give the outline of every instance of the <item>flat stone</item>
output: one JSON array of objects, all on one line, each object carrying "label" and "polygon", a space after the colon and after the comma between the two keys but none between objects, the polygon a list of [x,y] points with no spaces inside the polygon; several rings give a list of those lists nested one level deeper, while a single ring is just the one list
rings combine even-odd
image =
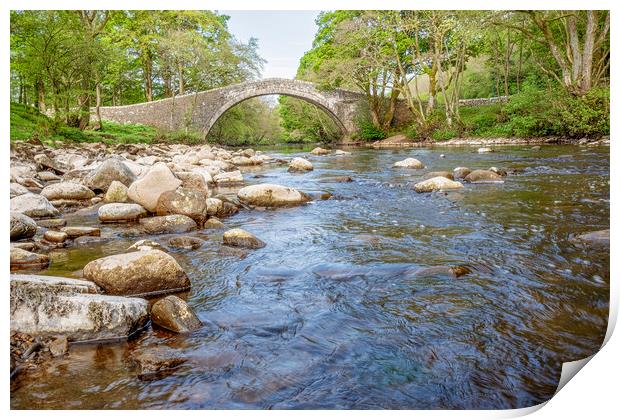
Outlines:
[{"label": "flat stone", "polygon": [[237,184],[243,182],[243,177],[242,173],[238,170],[234,171],[228,172],[222,172],[217,174],[213,176],[213,180],[216,184],[220,185],[229,184]]},{"label": "flat stone", "polygon": [[158,249],[163,250],[164,248],[160,243],[147,239],[143,239],[145,240],[140,240],[131,245],[127,250],[130,251],[143,251],[147,250]]},{"label": "flat stone", "polygon": [[139,220],[140,225],[145,232],[151,234],[176,233],[185,233],[197,229],[197,225],[195,221],[187,216],[183,215],[169,215],[165,216],[160,216],[144,218]]},{"label": "flat stone", "polygon": [[43,276],[34,281],[21,279],[16,282],[12,275],[10,296],[11,308],[11,331],[40,336],[64,336],[70,341],[119,339],[126,338],[144,326],[148,319],[148,303],[145,299],[94,294],[90,285],[75,284],[74,279],[66,279],[63,284],[58,284],[59,280],[53,280],[50,286]]},{"label": "flat stone", "polygon": [[108,294],[117,295],[132,295],[155,294],[172,290],[178,291],[190,289],[190,280],[185,272],[173,257],[159,250],[146,250],[108,256],[90,262],[83,268],[83,274],[85,278],[94,282]]},{"label": "flat stone", "polygon": [[223,241],[224,245],[243,248],[253,249],[257,249],[265,247],[266,245],[264,242],[252,234],[242,229],[237,228],[226,231],[223,236]]},{"label": "flat stone", "polygon": [[37,225],[41,227],[50,229],[59,228],[65,226],[66,226],[66,220],[64,219],[59,218],[57,219],[42,219],[37,221]]},{"label": "flat stone", "polygon": [[170,295],[155,302],[151,308],[151,318],[154,323],[163,328],[178,333],[187,333],[201,328],[203,324],[185,301],[174,295]]},{"label": "flat stone", "polygon": [[12,182],[10,184],[10,198],[29,193],[31,192],[25,187],[20,184]]},{"label": "flat stone", "polygon": [[100,221],[105,222],[122,222],[135,221],[148,215],[147,211],[141,205],[132,203],[111,203],[101,206],[98,210],[98,216]]},{"label": "flat stone", "polygon": [[101,232],[99,228],[94,227],[82,226],[68,226],[60,229],[60,230],[68,235],[70,239],[72,239],[84,236],[100,236]]},{"label": "flat stone", "polygon": [[37,245],[33,242],[11,242],[10,245],[11,248],[19,248],[28,251],[33,251],[37,249]]},{"label": "flat stone", "polygon": [[48,171],[41,171],[37,173],[38,178],[46,182],[54,181],[58,181],[61,180],[61,177],[52,172]]},{"label": "flat stone", "polygon": [[453,181],[449,179],[442,176],[438,176],[433,178],[420,182],[414,185],[414,190],[419,193],[450,190],[459,189],[463,188],[463,184],[457,181]]},{"label": "flat stone", "polygon": [[41,195],[45,197],[49,200],[57,200],[61,199],[68,200],[88,200],[94,197],[95,193],[87,187],[79,183],[68,181],[52,184],[47,186],[41,191]]},{"label": "flat stone", "polygon": [[38,254],[18,248],[12,247],[10,250],[10,270],[33,269],[42,269],[48,267],[50,263],[48,255]]},{"label": "flat stone", "polygon": [[31,218],[21,213],[12,211],[10,214],[10,241],[31,238],[36,234],[37,230],[37,225],[35,221]]},{"label": "flat stone", "polygon": [[10,200],[10,210],[13,212],[18,212],[33,218],[41,218],[58,216],[59,212],[45,197],[37,194],[29,193],[21,195],[15,197]]},{"label": "flat stone", "polygon": [[274,184],[258,184],[245,187],[239,190],[237,194],[240,201],[249,205],[265,207],[275,207],[296,205],[311,201],[308,195],[293,188]]}]

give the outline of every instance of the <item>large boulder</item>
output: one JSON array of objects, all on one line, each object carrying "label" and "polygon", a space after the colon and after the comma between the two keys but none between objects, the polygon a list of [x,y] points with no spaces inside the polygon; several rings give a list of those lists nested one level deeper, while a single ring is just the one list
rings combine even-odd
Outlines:
[{"label": "large boulder", "polygon": [[46,255],[34,253],[17,247],[10,247],[10,270],[37,269],[43,269],[49,266],[50,260],[48,256]]},{"label": "large boulder", "polygon": [[226,231],[223,236],[223,244],[229,246],[253,249],[257,249],[265,247],[266,245],[264,242],[252,234],[242,229],[237,228]]},{"label": "large boulder", "polygon": [[159,162],[154,165],[142,178],[134,182],[129,186],[128,193],[128,197],[133,201],[141,205],[148,211],[155,212],[159,198],[164,192],[176,190],[182,183],[178,178],[177,179],[165,163]]},{"label": "large boulder", "polygon": [[101,206],[98,210],[98,216],[100,221],[105,222],[123,222],[134,221],[146,216],[147,216],[147,212],[141,205],[133,203],[112,203]]},{"label": "large boulder", "polygon": [[425,166],[418,160],[414,158],[406,158],[406,159],[394,163],[394,167],[402,168],[415,169],[423,169]]},{"label": "large boulder", "polygon": [[31,218],[21,213],[17,212],[10,212],[10,241],[16,240],[30,238],[36,234],[37,230],[37,225],[35,221]]},{"label": "large boulder", "polygon": [[96,195],[91,189],[81,184],[74,182],[61,182],[53,184],[47,186],[41,191],[41,195],[45,197],[49,200],[65,199],[70,200],[87,200],[92,198]]},{"label": "large boulder", "polygon": [[96,294],[97,288],[92,282],[58,277],[23,275],[11,275],[10,306],[11,322],[11,331],[40,336],[64,336],[70,341],[95,340],[106,340],[128,337],[143,327],[148,320],[148,304],[146,300],[138,298],[129,298]]},{"label": "large boulder", "polygon": [[265,207],[272,207],[289,206],[301,204],[310,201],[311,197],[307,194],[292,188],[275,184],[258,184],[245,187],[239,190],[237,195],[240,201],[249,205]]},{"label": "large boulder", "polygon": [[311,162],[303,158],[300,157],[296,157],[290,162],[288,171],[291,172],[302,172],[311,171],[313,170],[313,166]]},{"label": "large boulder", "polygon": [[51,169],[61,174],[63,174],[71,169],[70,167],[59,162],[44,154],[38,154],[33,157],[33,160],[43,169]]},{"label": "large boulder", "polygon": [[125,203],[128,199],[128,189],[125,185],[118,181],[114,180],[110,185],[106,192],[104,197],[104,201],[108,203]]},{"label": "large boulder", "polygon": [[159,250],[152,250],[138,251],[104,257],[90,262],[83,268],[83,274],[85,278],[94,282],[108,294],[117,295],[150,295],[176,291],[182,291],[190,288],[190,281],[186,273],[173,257]]},{"label": "large boulder", "polygon": [[203,324],[186,302],[182,299],[174,295],[171,295],[158,300],[151,306],[151,318],[154,323],[163,328],[178,333],[184,333],[193,331],[199,329]]},{"label": "large boulder", "polygon": [[189,232],[196,229],[197,225],[195,221],[189,217],[184,215],[168,215],[166,216],[160,216],[144,218],[140,219],[140,224],[142,228],[147,234],[183,233]]},{"label": "large boulder", "polygon": [[460,182],[451,180],[445,177],[441,176],[437,176],[427,180],[422,181],[414,185],[414,190],[419,193],[460,189],[464,187]]},{"label": "large boulder", "polygon": [[13,212],[18,212],[34,218],[40,218],[53,217],[59,215],[59,211],[43,196],[31,193],[20,195],[15,197],[10,200],[10,210]]},{"label": "large boulder", "polygon": [[200,227],[207,218],[207,195],[201,191],[180,187],[173,191],[168,191],[161,194],[158,201],[155,211],[156,214],[161,215],[178,214],[185,215],[193,219]]},{"label": "large boulder", "polygon": [[208,195],[208,187],[206,177],[199,173],[183,171],[174,173],[176,174],[174,175],[182,181],[182,187],[186,188],[201,191]]},{"label": "large boulder", "polygon": [[501,176],[494,172],[489,170],[475,170],[470,173],[464,178],[465,181],[471,183],[502,183],[504,182]]},{"label": "large boulder", "polygon": [[88,174],[84,180],[85,185],[92,189],[92,190],[105,192],[113,181],[117,181],[125,185],[129,185],[135,181],[136,177],[129,167],[119,158],[109,158]]}]

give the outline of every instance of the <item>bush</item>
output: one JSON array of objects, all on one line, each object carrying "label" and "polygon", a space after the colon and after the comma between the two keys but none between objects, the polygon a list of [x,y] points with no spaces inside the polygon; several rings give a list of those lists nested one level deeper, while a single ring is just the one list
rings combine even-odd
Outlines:
[{"label": "bush", "polygon": [[440,128],[433,131],[431,135],[431,138],[436,141],[444,141],[449,140],[458,136],[459,134],[458,130],[448,127],[443,127],[445,128]]},{"label": "bush", "polygon": [[376,140],[383,139],[387,137],[387,133],[383,129],[376,127],[373,123],[366,119],[360,119],[357,123],[359,129],[358,134],[359,138],[366,141]]}]

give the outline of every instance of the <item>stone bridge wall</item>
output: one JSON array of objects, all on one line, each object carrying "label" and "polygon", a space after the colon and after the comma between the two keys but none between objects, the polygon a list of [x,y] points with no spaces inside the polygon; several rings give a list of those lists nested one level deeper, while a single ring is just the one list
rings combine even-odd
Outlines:
[{"label": "stone bridge wall", "polygon": [[[268,95],[287,95],[305,100],[324,110],[336,123],[342,131],[344,137],[351,137],[357,129],[355,123],[358,107],[365,98],[362,94],[342,89],[320,92],[312,82],[274,78],[242,83],[220,88],[155,101],[123,106],[100,107],[102,119],[123,123],[135,123],[152,126],[165,130],[173,131],[189,128],[203,132],[206,136],[217,120],[229,109],[239,103],[254,97]],[[403,101],[399,101],[395,113],[393,126],[403,126],[413,120],[412,116]],[[485,98],[460,100],[460,104],[466,106],[476,106],[507,101],[508,97]]]}]

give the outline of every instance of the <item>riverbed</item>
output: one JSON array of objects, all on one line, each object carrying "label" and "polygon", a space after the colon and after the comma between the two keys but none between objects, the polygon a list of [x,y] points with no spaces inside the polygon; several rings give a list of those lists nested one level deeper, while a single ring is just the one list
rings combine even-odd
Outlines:
[{"label": "riverbed", "polygon": [[[169,250],[190,276],[192,288],[185,298],[206,326],[188,335],[175,335],[153,327],[129,342],[71,346],[69,354],[21,375],[13,385],[10,407],[43,409],[164,408],[242,409],[251,408],[288,409],[491,409],[529,407],[547,400],[554,394],[563,362],[587,357],[599,348],[606,332],[609,302],[609,250],[574,244],[568,240],[575,234],[609,228],[609,147],[529,146],[496,147],[495,153],[478,154],[474,147],[384,150],[350,149],[351,155],[312,156],[314,171],[290,174],[282,164],[243,173],[247,184],[268,182],[290,186],[311,193],[331,192],[331,198],[288,209],[243,211],[223,221],[227,228],[242,227],[267,243],[265,249],[236,251],[222,247],[222,230],[205,230],[193,234],[207,240],[203,247],[192,251]],[[124,251],[139,238],[126,226],[102,225],[102,242],[51,252],[52,266],[40,274],[80,277],[82,267],[93,259]],[[446,193],[416,194],[411,187],[428,171],[450,170],[459,166],[485,170],[492,166],[510,170],[503,184],[466,184],[464,189]],[[190,360],[169,374],[146,378],[138,376],[126,357],[132,350],[159,345],[182,351]],[[65,216],[69,224],[100,226],[93,209]],[[395,169],[392,163],[412,156],[426,164],[426,170]],[[306,156],[310,148],[266,149],[274,157]],[[463,275],[456,277],[434,267],[458,267]],[[222,189],[221,193],[234,195],[234,189]],[[343,176],[350,176],[353,182],[341,182]]]}]

